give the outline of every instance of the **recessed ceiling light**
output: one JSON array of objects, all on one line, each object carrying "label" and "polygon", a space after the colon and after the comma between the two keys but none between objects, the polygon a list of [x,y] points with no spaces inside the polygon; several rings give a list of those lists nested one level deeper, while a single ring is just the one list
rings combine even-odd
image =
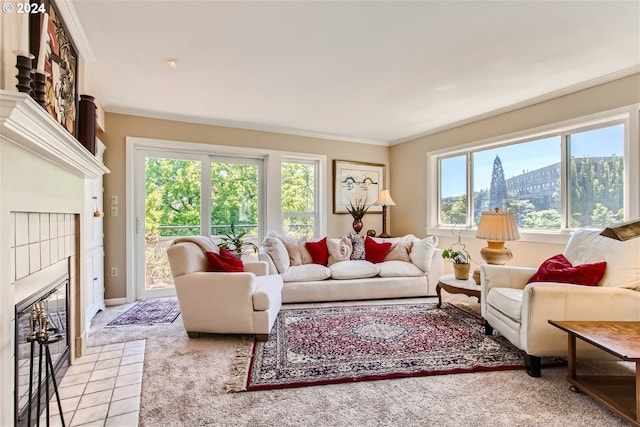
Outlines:
[{"label": "recessed ceiling light", "polygon": [[181,64],[180,60],[173,58],[168,58],[166,59],[165,60],[165,64],[169,67],[174,69],[181,65]]}]

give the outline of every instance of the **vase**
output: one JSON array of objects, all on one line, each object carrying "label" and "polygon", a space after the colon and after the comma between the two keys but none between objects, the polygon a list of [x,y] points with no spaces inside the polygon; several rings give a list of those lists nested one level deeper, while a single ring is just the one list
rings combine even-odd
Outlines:
[{"label": "vase", "polygon": [[454,273],[455,279],[460,280],[468,280],[469,276],[470,266],[470,264],[464,264],[454,263],[453,265],[454,269]]},{"label": "vase", "polygon": [[355,232],[359,234],[361,230],[363,227],[363,223],[361,219],[354,219],[352,226]]}]

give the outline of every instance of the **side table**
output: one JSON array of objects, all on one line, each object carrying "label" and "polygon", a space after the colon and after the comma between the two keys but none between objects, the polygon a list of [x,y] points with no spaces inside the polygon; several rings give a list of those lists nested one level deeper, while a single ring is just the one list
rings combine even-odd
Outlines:
[{"label": "side table", "polygon": [[[567,381],[578,391],[584,392],[618,415],[625,421],[633,426],[640,426],[640,348],[638,344],[640,337],[640,322],[626,321],[560,321],[548,320],[549,323],[568,333],[568,372]],[[577,375],[577,364],[576,343],[577,339],[587,342],[625,361],[635,362],[636,368],[634,376],[610,376],[606,375],[594,376]]]},{"label": "side table", "polygon": [[443,289],[449,293],[454,294],[463,294],[472,297],[477,297],[479,303],[481,300],[481,286],[477,284],[473,279],[461,280],[455,279],[454,274],[446,274],[439,278],[436,288],[438,299],[437,307],[440,308],[442,304],[441,291]]}]

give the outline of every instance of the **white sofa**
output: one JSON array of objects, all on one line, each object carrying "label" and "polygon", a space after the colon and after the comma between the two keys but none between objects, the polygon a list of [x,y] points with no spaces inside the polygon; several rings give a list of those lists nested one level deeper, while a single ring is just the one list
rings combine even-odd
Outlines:
[{"label": "white sofa", "polygon": [[[572,235],[563,252],[567,260],[574,266],[606,261],[605,274],[596,286],[583,286],[574,284],[553,282],[528,282],[538,270],[534,268],[495,265],[482,265],[481,270],[482,300],[481,305],[482,316],[486,319],[485,331],[488,335],[495,329],[517,347],[525,351],[525,363],[529,376],[540,377],[540,358],[549,356],[566,357],[568,348],[567,333],[549,324],[547,320],[618,321],[640,321],[640,238],[621,242],[600,236],[600,230],[578,229]],[[578,357],[602,358],[605,354],[596,348],[578,340]]]},{"label": "white sofa", "polygon": [[[269,232],[260,249],[259,259],[267,262],[270,274],[277,274],[283,279],[282,303],[317,302],[435,296],[438,279],[443,273],[442,251],[436,247],[438,241],[434,235],[421,240],[413,235],[385,239],[375,238],[375,242],[388,242],[395,246],[399,242],[411,241],[408,261],[396,259],[375,263],[365,260],[330,260],[327,266],[308,262],[300,265],[292,265],[292,257],[284,243],[287,239]],[[337,246],[346,236],[341,239],[327,239],[327,245]]]}]

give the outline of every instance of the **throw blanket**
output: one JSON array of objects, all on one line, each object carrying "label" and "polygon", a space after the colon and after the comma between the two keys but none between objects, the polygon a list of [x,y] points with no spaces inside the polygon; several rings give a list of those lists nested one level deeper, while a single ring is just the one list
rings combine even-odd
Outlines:
[{"label": "throw blanket", "polygon": [[219,249],[217,245],[208,237],[202,236],[188,236],[186,237],[180,237],[172,241],[172,245],[177,243],[184,242],[188,242],[193,243],[199,246],[202,250],[206,257],[206,252],[210,252],[219,253]]}]

